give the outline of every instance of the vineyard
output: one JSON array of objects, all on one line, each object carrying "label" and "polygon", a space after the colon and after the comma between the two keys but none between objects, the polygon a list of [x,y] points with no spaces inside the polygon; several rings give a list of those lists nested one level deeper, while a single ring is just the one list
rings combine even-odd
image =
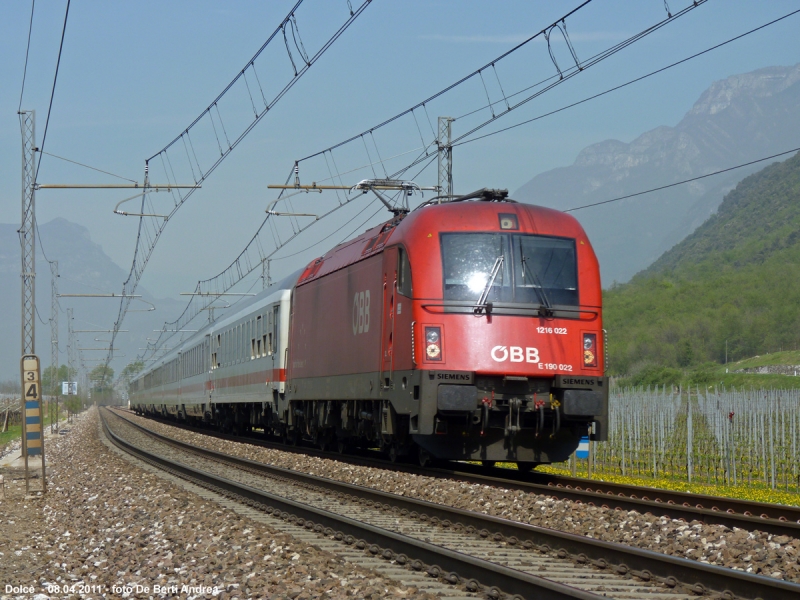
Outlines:
[{"label": "vineyard", "polygon": [[800,390],[770,390],[682,389],[665,386],[645,389],[618,389],[611,394],[609,407],[610,433],[608,442],[592,444],[588,459],[571,459],[571,470],[577,474],[645,477],[714,485],[749,486],[800,493],[800,466],[797,459],[800,448]]}]

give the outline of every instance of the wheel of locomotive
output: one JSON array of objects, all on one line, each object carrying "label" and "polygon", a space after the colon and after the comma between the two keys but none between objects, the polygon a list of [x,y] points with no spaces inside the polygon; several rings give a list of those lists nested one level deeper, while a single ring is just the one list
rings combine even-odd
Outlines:
[{"label": "wheel of locomotive", "polygon": [[397,444],[391,442],[388,449],[388,456],[391,462],[394,463],[398,462],[399,454]]},{"label": "wheel of locomotive", "polygon": [[349,444],[345,438],[338,437],[337,440],[337,446],[336,444],[338,454],[343,455],[348,453],[349,449]]},{"label": "wheel of locomotive", "polygon": [[291,446],[297,446],[299,442],[300,437],[299,432],[296,428],[292,429],[287,428],[283,430],[281,437],[281,442],[286,445]]},{"label": "wheel of locomotive", "polygon": [[533,471],[538,465],[538,463],[532,462],[517,462],[517,468],[519,472],[524,473],[529,473]]},{"label": "wheel of locomotive", "polygon": [[316,442],[320,450],[324,452],[328,450],[331,444],[331,437],[330,432],[324,431],[319,433],[318,433]]},{"label": "wheel of locomotive", "polygon": [[418,457],[420,466],[424,468],[430,466],[432,462],[432,458],[430,454],[427,450],[420,448],[418,452]]}]

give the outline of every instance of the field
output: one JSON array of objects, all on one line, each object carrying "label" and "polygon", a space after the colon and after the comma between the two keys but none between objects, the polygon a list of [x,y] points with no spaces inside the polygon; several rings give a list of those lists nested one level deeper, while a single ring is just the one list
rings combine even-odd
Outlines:
[{"label": "field", "polygon": [[590,457],[545,467],[539,470],[587,476],[612,481],[770,502],[800,504],[800,393],[798,389],[752,389],[711,386],[685,389],[668,386],[657,386],[650,388],[626,388],[613,390],[610,399],[610,433],[608,442],[591,444]]},{"label": "field", "polygon": [[800,365],[800,351],[795,350],[791,351],[786,351],[774,352],[746,359],[727,365],[730,371],[741,369],[754,368],[765,366],[796,365]]},{"label": "field", "polygon": [[[21,425],[9,425],[7,431],[2,431],[4,410],[0,410],[0,450],[14,440],[19,440],[21,437]],[[54,413],[54,406],[49,402],[44,402],[42,408],[44,415],[44,427],[49,427]],[[66,407],[61,403],[59,407],[59,411],[62,421],[66,414]]]}]

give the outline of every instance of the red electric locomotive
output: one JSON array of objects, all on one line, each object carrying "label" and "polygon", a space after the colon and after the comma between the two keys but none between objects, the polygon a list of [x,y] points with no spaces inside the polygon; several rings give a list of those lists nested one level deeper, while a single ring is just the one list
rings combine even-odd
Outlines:
[{"label": "red electric locomotive", "polygon": [[317,258],[301,274],[293,292],[285,396],[279,400],[275,418],[288,433],[324,444],[336,440],[343,449],[348,443],[383,446],[393,457],[416,449],[424,465],[430,458],[517,462],[521,468],[567,459],[585,434],[602,441],[607,434],[608,385],[604,372],[604,336],[601,313],[601,286],[597,259],[582,227],[573,217],[557,211],[507,200],[502,192],[483,190],[449,202],[427,205],[406,215],[402,214]]}]

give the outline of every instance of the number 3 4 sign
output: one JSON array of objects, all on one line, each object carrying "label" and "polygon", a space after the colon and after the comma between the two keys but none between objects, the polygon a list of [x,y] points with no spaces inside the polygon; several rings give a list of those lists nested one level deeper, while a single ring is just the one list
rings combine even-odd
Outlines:
[{"label": "number 3 4 sign", "polygon": [[35,355],[23,355],[21,363],[23,399],[22,397],[24,419],[23,424],[23,452],[30,456],[43,454],[41,396],[41,376],[39,358]]}]

